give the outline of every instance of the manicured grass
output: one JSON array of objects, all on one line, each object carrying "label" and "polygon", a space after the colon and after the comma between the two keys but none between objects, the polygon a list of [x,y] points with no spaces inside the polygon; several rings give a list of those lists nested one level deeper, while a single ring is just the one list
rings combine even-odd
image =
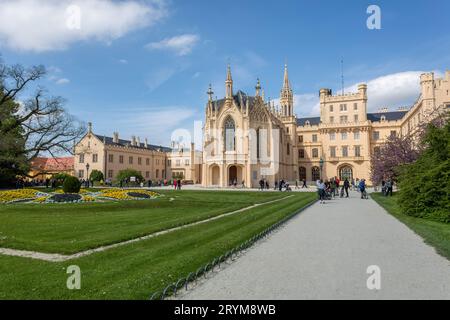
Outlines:
[{"label": "manicured grass", "polygon": [[450,224],[443,223],[425,219],[408,216],[402,213],[396,201],[397,198],[395,192],[393,197],[385,197],[380,193],[372,194],[372,198],[377,202],[391,214],[406,225],[425,240],[425,242],[434,247],[438,253],[450,260]]},{"label": "manicured grass", "polygon": [[[292,197],[203,224],[176,231],[150,239],[63,263],[53,263],[15,257],[0,256],[0,299],[147,299],[152,292],[160,290],[180,277],[197,270],[201,266],[247,240],[276,222],[316,200],[316,193],[291,193]],[[81,269],[81,290],[67,290],[66,285],[67,277],[66,268],[70,265],[78,265]],[[218,192],[211,195],[222,199],[231,195],[227,192]],[[245,198],[242,192],[235,195],[235,203],[241,197]],[[262,193],[264,198],[272,195],[268,193]],[[195,198],[194,192],[188,195]]]},{"label": "manicured grass", "polygon": [[101,203],[61,204],[22,204],[0,205],[0,247],[44,252],[69,254],[109,244],[120,242],[177,226],[201,220],[255,204],[272,200],[286,196],[286,193],[272,192],[249,192],[165,191],[163,197],[157,199],[140,201],[120,201]]}]

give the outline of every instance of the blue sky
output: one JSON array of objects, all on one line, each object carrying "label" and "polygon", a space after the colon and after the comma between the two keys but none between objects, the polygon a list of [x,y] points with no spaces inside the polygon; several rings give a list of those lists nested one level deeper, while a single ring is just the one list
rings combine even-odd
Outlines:
[{"label": "blue sky", "polygon": [[[223,96],[226,65],[231,64],[235,88],[253,94],[257,76],[261,79],[267,97],[277,98],[282,83],[283,65],[287,60],[291,82],[295,95],[295,110],[298,116],[318,115],[317,92],[324,86],[340,91],[340,59],[344,56],[345,88],[350,91],[358,82],[367,82],[369,86],[369,106],[372,111],[385,106],[393,110],[399,106],[410,105],[418,96],[418,75],[424,71],[435,71],[439,75],[450,69],[450,21],[446,15],[450,10],[450,2],[445,0],[411,1],[252,1],[159,0],[139,1],[88,0],[61,1],[51,0],[0,0],[0,52],[5,63],[43,64],[49,68],[49,76],[41,83],[54,95],[60,95],[67,99],[66,109],[83,121],[92,121],[96,132],[109,135],[117,129],[122,138],[128,138],[133,134],[148,138],[151,143],[169,145],[171,131],[177,128],[193,129],[193,120],[203,120],[208,84],[212,83],[214,91],[219,98]],[[381,30],[370,30],[366,27],[367,7],[373,3],[381,8]],[[81,9],[80,29],[66,30],[67,6],[73,4]]]}]

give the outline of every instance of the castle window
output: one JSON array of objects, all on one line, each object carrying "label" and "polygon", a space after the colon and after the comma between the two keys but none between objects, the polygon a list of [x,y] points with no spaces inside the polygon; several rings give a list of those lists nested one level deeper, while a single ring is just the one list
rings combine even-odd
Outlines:
[{"label": "castle window", "polygon": [[108,178],[113,178],[113,170],[108,170]]},{"label": "castle window", "polygon": [[358,108],[358,104],[356,103],[354,103],[354,110],[357,110]]},{"label": "castle window", "polygon": [[337,147],[334,146],[330,147],[330,157],[334,158],[335,156],[336,158],[336,148]]},{"label": "castle window", "polygon": [[386,119],[386,118],[383,114],[380,119],[381,121],[385,121]]},{"label": "castle window", "polygon": [[313,148],[312,151],[312,156],[313,158],[317,158],[319,157],[319,153],[317,148]]},{"label": "castle window", "polygon": [[330,120],[329,121],[330,123],[334,123],[334,117],[332,116],[330,116]]},{"label": "castle window", "polygon": [[348,146],[343,146],[342,149],[342,157],[348,157]]},{"label": "castle window", "polygon": [[330,134],[329,132],[329,139],[331,140],[335,140],[336,137],[335,132],[331,132]]},{"label": "castle window", "polygon": [[[146,164],[147,166],[150,165],[150,159],[148,158],[146,158]],[[170,161],[170,160],[169,159],[169,161]]]},{"label": "castle window", "polygon": [[354,115],[354,121],[356,124],[359,120],[358,115]]},{"label": "castle window", "polygon": [[119,157],[119,163],[122,164],[124,163],[124,157],[125,156],[121,155]]},{"label": "castle window", "polygon": [[354,134],[354,140],[359,140],[360,138],[360,132],[358,131],[354,131],[353,136]]},{"label": "castle window", "polygon": [[287,147],[287,155],[290,155],[290,145],[288,142]]},{"label": "castle window", "polygon": [[235,140],[236,142],[235,135],[235,123],[232,117],[230,117],[230,116],[226,118],[224,125],[225,146],[225,150],[228,151],[235,151]]},{"label": "castle window", "polygon": [[109,154],[111,155],[108,155],[108,159],[109,163],[113,163],[114,159],[114,155],[113,154]]},{"label": "castle window", "polygon": [[356,146],[354,147],[355,157],[360,157],[361,155],[361,148],[360,146]]},{"label": "castle window", "polygon": [[129,164],[133,164],[133,158],[131,155],[129,158]]},{"label": "castle window", "polygon": [[341,140],[346,140],[347,138],[347,132],[342,132],[341,135]]},{"label": "castle window", "polygon": [[341,113],[343,111],[347,111],[347,105],[346,104],[342,104],[341,103],[340,108]]},{"label": "castle window", "polygon": [[310,121],[308,120],[306,121],[305,122],[305,126],[309,126],[310,125]]},{"label": "castle window", "polygon": [[303,149],[299,149],[298,152],[299,154],[299,158],[305,158],[305,150]]},{"label": "castle window", "polygon": [[84,163],[84,154],[80,154],[79,157],[79,163]]},{"label": "castle window", "polygon": [[301,135],[297,138],[299,139],[299,143],[303,143],[303,135]]},{"label": "castle window", "polygon": [[340,123],[347,123],[348,121],[348,116],[340,116]]},{"label": "castle window", "polygon": [[142,158],[140,157],[138,157],[138,165],[141,165],[142,163]]},{"label": "castle window", "polygon": [[98,161],[98,154],[93,154],[92,157],[92,161],[93,163],[97,163]]},{"label": "castle window", "polygon": [[317,134],[313,134],[312,137],[312,142],[317,142],[318,138],[317,139]]},{"label": "castle window", "polygon": [[333,105],[330,105],[329,109],[331,113],[332,111],[333,113]]},{"label": "castle window", "polygon": [[373,140],[378,140],[380,139],[380,135],[379,131],[374,131],[373,134]]},{"label": "castle window", "polygon": [[78,170],[78,178],[84,178],[84,170]]}]

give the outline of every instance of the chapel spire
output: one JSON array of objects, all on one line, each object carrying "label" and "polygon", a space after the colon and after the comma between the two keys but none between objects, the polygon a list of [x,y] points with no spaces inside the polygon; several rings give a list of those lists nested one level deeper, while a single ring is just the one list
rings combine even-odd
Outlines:
[{"label": "chapel spire", "polygon": [[283,85],[280,96],[281,114],[284,117],[292,117],[293,115],[293,93],[290,84],[288,74],[288,68],[287,64],[285,64],[284,71],[284,76]]},{"label": "chapel spire", "polygon": [[226,84],[226,98],[228,99],[232,99],[233,95],[233,82],[231,72],[231,68],[229,64],[228,65],[227,72],[227,76],[225,84]]}]

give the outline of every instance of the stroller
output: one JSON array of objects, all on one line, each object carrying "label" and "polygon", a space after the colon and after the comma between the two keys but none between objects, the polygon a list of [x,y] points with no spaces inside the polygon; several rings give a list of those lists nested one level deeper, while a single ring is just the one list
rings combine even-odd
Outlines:
[{"label": "stroller", "polygon": [[362,191],[362,199],[369,199],[368,195],[365,189]]}]

